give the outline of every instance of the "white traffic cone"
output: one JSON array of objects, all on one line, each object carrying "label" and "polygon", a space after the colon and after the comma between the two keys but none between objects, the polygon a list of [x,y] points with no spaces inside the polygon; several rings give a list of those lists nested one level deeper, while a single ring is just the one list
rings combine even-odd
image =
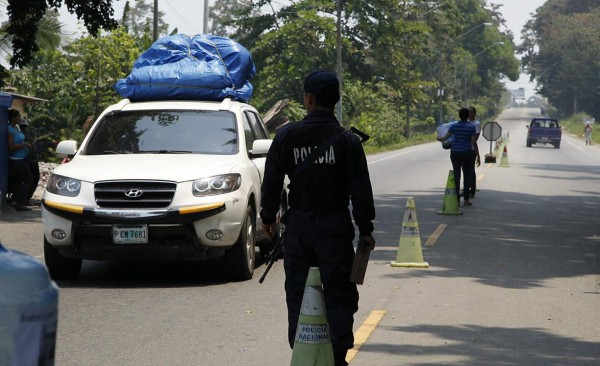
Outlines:
[{"label": "white traffic cone", "polygon": [[308,274],[299,317],[295,338],[291,362],[291,366],[334,366],[334,358],[329,327],[327,320],[326,309],[323,296],[322,284],[318,267],[311,267]]}]

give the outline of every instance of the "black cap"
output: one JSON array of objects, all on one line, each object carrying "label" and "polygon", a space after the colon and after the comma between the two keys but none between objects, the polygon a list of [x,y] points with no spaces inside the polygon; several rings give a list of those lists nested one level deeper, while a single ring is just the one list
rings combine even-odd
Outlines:
[{"label": "black cap", "polygon": [[340,98],[339,87],[339,81],[335,72],[324,70],[319,70],[313,72],[307,76],[304,82],[304,92],[313,94],[320,103],[327,105],[335,105]]}]

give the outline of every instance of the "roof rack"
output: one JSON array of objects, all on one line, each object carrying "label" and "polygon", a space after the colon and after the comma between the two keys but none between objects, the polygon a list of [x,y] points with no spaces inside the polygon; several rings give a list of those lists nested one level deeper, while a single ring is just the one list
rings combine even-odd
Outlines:
[{"label": "roof rack", "polygon": [[230,110],[233,103],[233,100],[230,98],[225,98],[221,103],[219,109],[220,110]]}]

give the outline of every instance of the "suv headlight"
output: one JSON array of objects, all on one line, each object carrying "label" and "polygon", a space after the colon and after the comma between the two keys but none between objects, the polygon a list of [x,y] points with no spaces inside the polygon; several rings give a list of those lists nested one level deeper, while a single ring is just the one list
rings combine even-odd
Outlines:
[{"label": "suv headlight", "polygon": [[73,197],[77,196],[80,192],[81,185],[81,181],[76,179],[71,178],[55,174],[51,174],[46,187],[47,191],[51,193],[66,196]]},{"label": "suv headlight", "polygon": [[194,196],[202,197],[203,196],[215,195],[233,192],[239,188],[241,184],[241,174],[225,174],[227,175],[222,175],[198,179],[194,180],[192,188],[192,192]]}]

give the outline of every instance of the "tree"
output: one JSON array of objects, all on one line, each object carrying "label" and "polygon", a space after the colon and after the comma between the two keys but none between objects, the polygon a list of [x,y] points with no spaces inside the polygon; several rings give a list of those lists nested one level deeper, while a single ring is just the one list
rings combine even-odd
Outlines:
[{"label": "tree", "polygon": [[[124,30],[137,39],[138,47],[142,52],[148,49],[154,43],[153,30],[154,11],[152,4],[148,4],[145,0],[135,0],[135,4],[130,7],[130,1],[126,2],[119,24],[124,28]],[[164,22],[164,12],[158,10],[158,33],[159,37],[168,34],[169,24]],[[177,34],[177,29],[176,27],[170,34]]]},{"label": "tree", "polygon": [[[40,21],[38,29],[35,35],[35,44],[40,49],[54,49],[60,46],[62,30],[62,26],[58,19],[58,14],[53,11],[47,11],[43,18]],[[10,24],[8,22],[4,22],[0,28],[0,54],[6,59],[10,59],[12,52],[12,37],[8,34],[7,29]],[[2,80],[9,77],[9,75],[4,68],[0,68],[0,75],[4,74],[4,76],[0,76],[0,84],[2,84]],[[6,6],[6,1],[0,2],[0,6]]]},{"label": "tree", "polygon": [[334,20],[318,16],[315,10],[301,10],[293,20],[286,22],[276,31],[268,32],[258,40],[252,49],[253,55],[261,73],[255,79],[256,99],[260,100],[260,105],[267,108],[281,99],[292,99],[302,103],[302,76],[315,69],[335,69],[335,25]]},{"label": "tree", "polygon": [[38,51],[28,66],[13,72],[12,83],[21,92],[49,100],[49,102],[28,106],[27,113],[39,119],[35,126],[38,134],[51,134],[58,138],[72,138],[81,139],[81,128],[86,118],[91,115],[96,116],[107,106],[118,101],[120,97],[112,88],[117,80],[126,76],[131,71],[131,66],[140,53],[136,45],[136,39],[120,28],[102,37],[85,36],[64,47],[64,51],[56,49]]},{"label": "tree", "polygon": [[[436,98],[437,87],[441,84],[440,75],[444,75],[444,84],[451,92],[447,108],[458,106],[454,96],[462,97],[462,84],[451,81],[451,66],[460,67],[454,55],[463,55],[471,60],[467,63],[469,95],[481,95],[481,102],[493,101],[502,94],[503,86],[498,80],[502,74],[514,80],[518,79],[518,61],[512,53],[512,44],[507,37],[496,29],[486,30],[454,44],[448,41],[484,21],[502,25],[501,15],[492,8],[487,8],[484,0],[445,1],[437,4],[424,0],[383,0],[372,2],[357,0],[345,0],[341,20],[344,124],[371,121],[387,128],[393,126],[391,140],[412,134],[415,126],[425,123],[432,115],[431,101]],[[315,68],[336,69],[336,2],[328,0],[304,0],[292,1],[275,9],[268,0],[232,4],[223,0],[217,0],[216,4],[220,28],[251,51],[258,71],[252,82],[255,87],[253,103],[261,109],[267,109],[281,98],[302,102],[302,77]],[[364,115],[347,100],[358,95],[356,90],[366,87],[365,93],[384,101],[385,107],[390,113]],[[506,46],[472,60],[473,56],[496,41],[505,41]],[[354,91],[346,90],[351,84],[355,87]]]},{"label": "tree", "polygon": [[[133,6],[130,6],[131,1],[127,1],[123,11],[122,17],[119,23],[128,32],[135,37],[140,38],[140,39],[149,34],[152,35],[153,23],[153,3],[147,3],[146,0],[135,0]],[[158,32],[159,36],[168,34],[169,25],[164,22],[164,12],[159,10],[158,13]]]},{"label": "tree", "polygon": [[600,97],[600,91],[597,86],[600,82],[600,65],[597,58],[600,53],[600,26],[597,21],[600,11],[600,6],[596,1],[550,0],[537,10],[533,19],[526,24],[523,33],[524,41],[518,50],[523,56],[523,65],[537,85],[539,93],[548,98],[549,102],[563,115],[568,115],[583,111],[591,114],[596,117],[600,116],[600,107],[597,102]]},{"label": "tree", "polygon": [[[48,9],[58,10],[64,4],[62,0],[8,0],[7,12],[9,17],[6,29],[6,34],[12,41],[12,56],[10,63],[12,67],[24,67],[32,58],[34,53],[40,49],[36,39],[41,22]],[[92,2],[81,0],[63,0],[66,6],[69,12],[76,14],[78,18],[83,20],[86,27],[92,35],[96,35],[100,29],[112,29],[118,25],[113,18],[112,0],[96,0]],[[0,85],[4,85],[4,79],[7,75],[4,67],[0,65]]]},{"label": "tree", "polygon": [[211,34],[219,36],[229,36],[234,31],[231,27],[237,17],[243,14],[252,18],[258,16],[258,9],[254,8],[251,0],[241,0],[237,1],[223,0],[216,0],[214,4],[210,7],[209,13],[210,25],[208,32]]}]

